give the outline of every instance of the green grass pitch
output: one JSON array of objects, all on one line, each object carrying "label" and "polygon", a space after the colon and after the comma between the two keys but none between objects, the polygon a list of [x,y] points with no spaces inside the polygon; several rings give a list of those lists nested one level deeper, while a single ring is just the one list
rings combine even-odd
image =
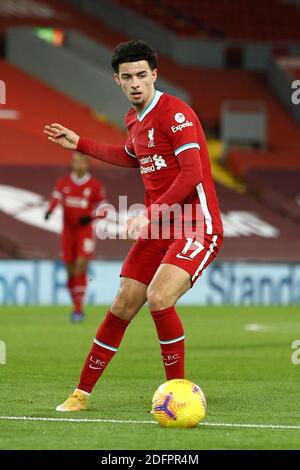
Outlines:
[{"label": "green grass pitch", "polygon": [[[69,309],[64,307],[18,307],[2,306],[0,310],[0,339],[6,343],[7,363],[0,366],[0,449],[135,449],[153,450],[218,449],[300,449],[300,365],[292,365],[292,342],[300,338],[299,307],[178,307],[184,323],[187,338],[186,377],[203,387],[208,404],[207,415],[203,424],[194,429],[167,429],[148,422],[153,420],[149,413],[152,396],[158,385],[165,381],[155,329],[147,309],[142,310],[132,323],[118,352],[94,391],[89,412],[57,414],[54,407],[63,401],[76,385],[82,365],[96,330],[105,312],[105,308],[87,307],[88,319],[84,324],[69,324]],[[8,420],[7,417],[30,417],[68,419],[109,420],[105,422]]]}]

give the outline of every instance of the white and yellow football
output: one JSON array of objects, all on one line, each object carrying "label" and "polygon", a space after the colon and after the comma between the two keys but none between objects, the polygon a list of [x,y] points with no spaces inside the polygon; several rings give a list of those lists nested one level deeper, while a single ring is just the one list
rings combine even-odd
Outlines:
[{"label": "white and yellow football", "polygon": [[188,428],[195,427],[204,419],[206,411],[206,401],[204,393],[199,386],[186,379],[174,379],[166,382],[159,386],[154,395],[152,401],[152,413],[160,425],[167,427],[171,427]]}]

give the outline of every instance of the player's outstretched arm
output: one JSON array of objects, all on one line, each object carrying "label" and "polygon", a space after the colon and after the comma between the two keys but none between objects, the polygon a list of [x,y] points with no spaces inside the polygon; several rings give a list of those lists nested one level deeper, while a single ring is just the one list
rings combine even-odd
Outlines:
[{"label": "player's outstretched arm", "polygon": [[78,151],[110,164],[123,167],[135,168],[139,167],[138,159],[134,155],[130,156],[125,150],[124,145],[116,145],[104,143],[91,139],[80,137],[77,146]]},{"label": "player's outstretched arm", "polygon": [[88,155],[114,165],[125,167],[137,168],[139,166],[137,158],[131,157],[124,151],[124,146],[107,144],[96,141],[95,140],[82,138],[73,131],[65,127],[58,123],[53,123],[53,124],[45,126],[44,133],[48,136],[48,140],[64,148],[72,150],[76,150],[81,153]]},{"label": "player's outstretched arm", "polygon": [[54,123],[50,125],[45,125],[44,133],[48,135],[48,140],[64,148],[72,150],[76,150],[79,139],[79,135],[78,135],[73,131],[63,126],[58,123]]}]

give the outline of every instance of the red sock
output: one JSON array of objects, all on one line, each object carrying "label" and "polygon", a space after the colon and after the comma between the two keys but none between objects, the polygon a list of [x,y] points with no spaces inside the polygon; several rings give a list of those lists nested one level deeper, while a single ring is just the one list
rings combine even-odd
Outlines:
[{"label": "red sock", "polygon": [[70,295],[71,298],[74,305],[73,289],[74,285],[74,277],[69,277],[67,283],[67,285]]},{"label": "red sock", "polygon": [[122,319],[121,319],[109,311],[98,330],[91,349],[88,355],[82,371],[79,384],[77,388],[90,393],[106,367],[117,351],[124,335],[126,329],[130,322]]},{"label": "red sock", "polygon": [[74,278],[72,291],[73,297],[74,310],[77,311],[81,311],[82,309],[82,305],[86,289],[87,281],[87,277],[86,273],[77,274]]},{"label": "red sock", "polygon": [[163,310],[157,311],[152,311],[151,313],[154,320],[161,346],[161,353],[164,365],[167,380],[178,378],[184,378],[184,330],[180,319],[176,312],[175,307],[170,307]]}]

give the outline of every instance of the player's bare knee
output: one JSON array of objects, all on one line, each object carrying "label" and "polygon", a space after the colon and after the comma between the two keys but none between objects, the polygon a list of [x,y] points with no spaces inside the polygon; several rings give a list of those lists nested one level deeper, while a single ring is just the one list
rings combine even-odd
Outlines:
[{"label": "player's bare knee", "polygon": [[170,307],[172,305],[172,301],[167,294],[165,294],[162,290],[155,288],[151,288],[150,286],[147,291],[147,298],[149,309],[152,311],[157,311],[166,308]]},{"label": "player's bare knee", "polygon": [[78,259],[75,263],[75,265],[74,269],[75,275],[84,274],[87,270],[87,261],[82,259]]},{"label": "player's bare knee", "polygon": [[68,267],[67,272],[68,279],[73,278],[75,276],[75,272],[74,268],[70,268],[70,270]]},{"label": "player's bare knee", "polygon": [[113,303],[110,310],[115,315],[122,319],[128,320],[128,321],[136,314],[135,309],[131,299],[127,292],[125,290],[121,290],[118,294]]}]

